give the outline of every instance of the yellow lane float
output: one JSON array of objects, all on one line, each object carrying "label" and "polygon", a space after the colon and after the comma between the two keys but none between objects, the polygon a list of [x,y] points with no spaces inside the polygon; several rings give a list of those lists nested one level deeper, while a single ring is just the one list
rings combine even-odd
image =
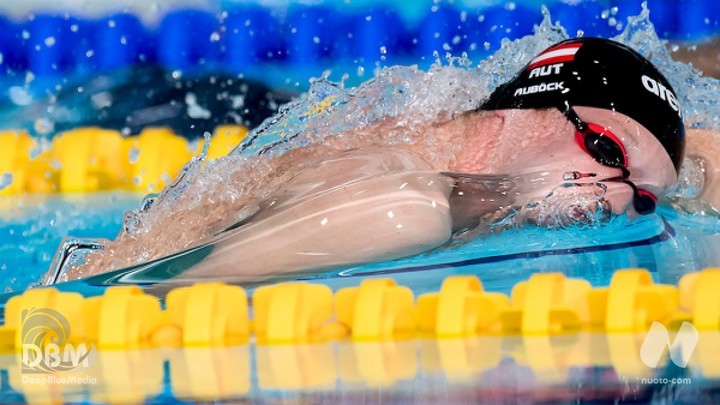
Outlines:
[{"label": "yellow lane float", "polygon": [[[201,140],[194,151],[185,138],[174,133],[171,129],[162,127],[149,127],[142,130],[139,135],[124,137],[118,131],[93,127],[84,127],[66,131],[59,134],[45,145],[23,131],[0,131],[0,196],[24,193],[81,192],[92,192],[112,190],[131,190],[145,193],[159,191],[172,181],[193,156],[201,152],[205,141]],[[207,159],[214,160],[227,155],[244,139],[248,132],[246,127],[239,125],[220,125],[215,129],[208,152]]]}]

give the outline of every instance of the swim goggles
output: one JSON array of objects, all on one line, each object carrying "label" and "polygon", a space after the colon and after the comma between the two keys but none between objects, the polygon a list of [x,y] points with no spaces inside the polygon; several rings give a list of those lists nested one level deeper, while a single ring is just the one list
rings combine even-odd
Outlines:
[{"label": "swim goggles", "polygon": [[622,181],[633,189],[633,206],[639,214],[644,215],[654,213],[658,198],[648,191],[640,189],[629,179],[630,173],[628,169],[628,155],[621,141],[610,131],[600,125],[583,121],[577,114],[572,107],[565,109],[564,115],[577,129],[575,139],[579,146],[595,160],[602,165],[609,167],[617,168],[622,170]]}]

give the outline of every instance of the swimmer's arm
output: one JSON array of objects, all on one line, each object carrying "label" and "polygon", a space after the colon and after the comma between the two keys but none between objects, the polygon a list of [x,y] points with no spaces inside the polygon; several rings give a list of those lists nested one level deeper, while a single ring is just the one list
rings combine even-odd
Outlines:
[{"label": "swimmer's arm", "polygon": [[698,197],[720,211],[720,133],[715,131],[692,129],[687,129],[686,146],[686,159],[692,159],[699,163],[704,175],[704,180],[701,192]]},{"label": "swimmer's arm", "polygon": [[[328,157],[318,166],[307,168],[288,184],[284,193],[268,211],[263,212],[215,243],[215,247],[208,257],[181,276],[185,279],[217,278],[245,280],[255,277],[264,277],[293,272],[306,272],[395,259],[420,253],[441,245],[450,239],[452,222],[448,202],[448,196],[451,185],[448,179],[430,171],[425,163],[407,153],[378,149],[366,151],[356,151],[337,158]],[[389,167],[401,172],[387,173]],[[303,200],[302,195],[308,195],[309,199]],[[290,205],[286,201],[299,201]]]}]

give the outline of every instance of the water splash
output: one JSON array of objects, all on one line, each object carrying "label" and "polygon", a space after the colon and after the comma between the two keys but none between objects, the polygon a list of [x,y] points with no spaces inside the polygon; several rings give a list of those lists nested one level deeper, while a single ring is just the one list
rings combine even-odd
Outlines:
[{"label": "water splash", "polygon": [[718,120],[720,116],[720,81],[712,78],[702,77],[702,72],[685,63],[674,61],[666,41],[659,38],[651,21],[651,11],[647,8],[647,3],[643,1],[640,15],[633,17],[629,17],[626,29],[613,39],[631,47],[647,58],[666,76],[676,92],[686,121],[693,127],[707,129],[720,130],[720,124]]}]

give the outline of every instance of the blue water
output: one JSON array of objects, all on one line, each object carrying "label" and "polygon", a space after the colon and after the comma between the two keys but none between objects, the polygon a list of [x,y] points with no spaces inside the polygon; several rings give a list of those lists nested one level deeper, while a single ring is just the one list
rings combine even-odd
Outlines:
[{"label": "blue water", "polygon": [[[487,289],[508,293],[514,284],[529,277],[533,272],[560,271],[571,277],[585,278],[595,285],[607,285],[615,269],[636,267],[647,268],[658,282],[675,284],[683,274],[720,264],[720,222],[718,218],[686,215],[678,216],[670,207],[664,206],[655,214],[627,224],[618,221],[596,228],[553,230],[535,227],[525,227],[482,238],[456,248],[443,248],[427,254],[391,262],[373,264],[314,275],[303,279],[314,279],[336,288],[358,284],[360,276],[394,277],[399,283],[409,285],[417,293],[436,290],[444,277],[456,274],[473,274],[479,276]],[[33,196],[6,202],[0,213],[0,291],[21,290],[39,279],[47,270],[57,247],[64,236],[115,238],[120,229],[123,212],[140,204],[141,195],[129,193],[99,193],[89,195]],[[272,280],[294,279],[293,274]],[[75,288],[82,283],[72,283],[66,288]],[[20,200],[25,208],[16,206]]]},{"label": "blue water", "polygon": [[66,236],[114,238],[121,228],[123,211],[136,208],[143,196],[137,194],[125,193],[69,194],[62,195],[37,195],[1,197],[0,202],[0,291],[21,290],[37,280],[46,271],[61,240]]}]

